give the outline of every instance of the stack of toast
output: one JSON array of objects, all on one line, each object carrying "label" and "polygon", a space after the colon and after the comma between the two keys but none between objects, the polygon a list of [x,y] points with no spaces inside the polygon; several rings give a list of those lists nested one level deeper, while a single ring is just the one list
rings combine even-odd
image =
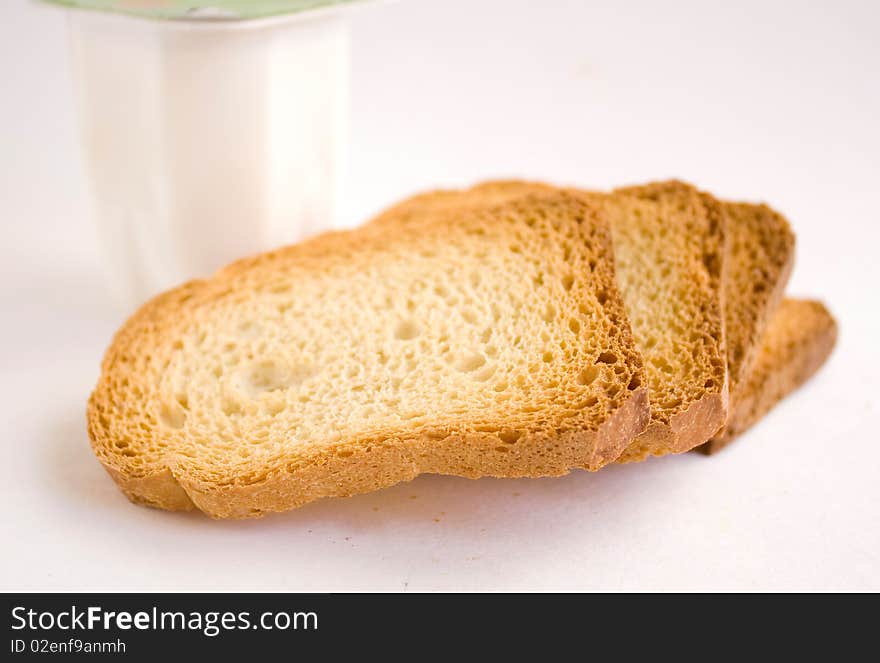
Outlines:
[{"label": "stack of toast", "polygon": [[794,236],[785,218],[767,206],[722,201],[681,181],[668,181],[601,192],[519,181],[492,181],[465,190],[431,191],[400,202],[357,230],[325,234],[301,244],[239,261],[207,279],[189,282],[148,302],[120,329],[106,355],[88,410],[89,432],[96,455],[127,496],[136,502],[167,509],[199,509],[214,517],[251,517],[296,507],[321,497],[350,495],[382,488],[427,472],[472,477],[537,477],[690,451],[715,452],[731,442],[816,371],[830,354],[836,339],[836,322],[820,302],[782,298],[794,258]]}]

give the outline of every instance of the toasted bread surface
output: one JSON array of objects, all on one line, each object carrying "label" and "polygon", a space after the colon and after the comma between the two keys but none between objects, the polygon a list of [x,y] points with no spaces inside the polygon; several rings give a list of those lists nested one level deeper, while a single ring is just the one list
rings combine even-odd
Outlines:
[{"label": "toasted bread surface", "polygon": [[780,401],[807,381],[824,363],[831,354],[837,338],[837,322],[821,302],[809,300],[785,299],[775,313],[764,334],[754,363],[748,376],[744,379],[723,434],[697,448],[703,453],[712,454],[724,448],[763,417]]},{"label": "toasted bread surface", "polygon": [[628,448],[618,461],[630,462],[661,455],[684,452],[706,441],[722,427],[727,415],[728,389],[722,295],[726,242],[726,215],[721,202],[685,183],[674,180],[618,189],[603,198],[612,230],[618,279],[637,345],[645,360],[652,414],[650,426]]},{"label": "toasted bread surface", "polygon": [[[724,258],[726,217],[721,203],[682,182],[671,181],[621,189],[610,194],[569,190],[605,211],[612,229],[617,277],[637,346],[644,358],[652,411],[651,424],[618,459],[623,462],[642,460],[650,455],[684,452],[706,441],[722,427],[727,413],[727,369],[724,340],[721,269]],[[372,223],[420,224],[433,217],[488,201],[497,202],[532,193],[553,191],[551,184],[515,180],[488,181],[463,191],[439,190],[413,196],[379,215]]]},{"label": "toasted bread surface", "polygon": [[[731,410],[741,397],[751,368],[761,346],[761,340],[769,322],[779,305],[793,267],[795,254],[795,238],[786,219],[780,214],[766,205],[734,202],[724,202],[728,220],[728,248],[726,277],[724,289],[724,311]],[[721,438],[725,434],[722,428],[715,436]]]},{"label": "toasted bread surface", "polygon": [[[725,217],[726,243],[721,293],[728,376],[729,399],[732,404],[742,397],[748,401],[752,396],[739,392],[749,388],[745,383],[760,348],[763,334],[780,303],[794,263],[795,238],[787,221],[782,215],[765,204],[719,201],[706,197],[704,202],[711,210],[720,204]],[[620,249],[617,254],[619,278],[625,278],[625,272],[630,268],[637,285],[624,301],[632,302],[644,299],[636,290],[645,286],[641,276],[656,266],[649,263],[638,267],[621,264],[625,256],[620,252],[636,250],[643,260],[651,252],[638,247],[638,241],[651,242],[650,229],[640,228],[625,217],[613,224]],[[680,182],[670,181],[622,190],[618,193],[636,192],[641,197],[673,196],[676,201],[694,194],[694,188]],[[495,181],[474,188],[494,200],[514,190],[545,190],[548,185],[511,181]],[[715,407],[699,400],[690,417],[704,421],[690,427],[701,435],[718,421],[719,413]],[[661,452],[669,432],[662,426],[652,426],[622,459],[640,459],[645,456],[642,444],[645,439],[659,434]],[[645,211],[622,204],[619,197],[612,196],[603,198],[610,217],[647,215]],[[646,345],[653,342],[653,330],[648,320],[645,336],[637,336],[640,349],[647,354]],[[655,395],[667,390],[661,375],[659,384],[653,383]],[[663,283],[655,275],[647,283]],[[716,436],[723,441],[725,434],[723,427]],[[647,298],[658,298],[656,292],[648,292]],[[653,400],[656,421],[657,396]],[[657,310],[650,310],[650,316],[657,316]],[[663,348],[658,348],[658,355],[663,357]],[[434,204],[440,201],[434,193]],[[623,237],[628,231],[633,237]]]},{"label": "toasted bread surface", "polygon": [[454,225],[440,218],[417,225],[395,222],[324,235],[302,244],[243,260],[204,280],[190,282],[147,303],[116,333],[88,407],[89,434],[98,458],[131,500],[167,509],[200,509],[213,517],[248,517],[292,508],[322,497],[349,495],[381,488],[428,471],[465,476],[552,476],[577,467],[594,470],[615,459],[647,425],[649,416],[645,376],[615,281],[610,233],[600,208],[565,192],[547,191],[458,213]]},{"label": "toasted bread surface", "polygon": [[780,303],[793,266],[795,238],[786,219],[766,204],[724,203],[728,216],[729,257],[728,281],[725,288],[724,309],[729,378],[732,399],[737,387],[747,374],[759,350],[764,331]]}]

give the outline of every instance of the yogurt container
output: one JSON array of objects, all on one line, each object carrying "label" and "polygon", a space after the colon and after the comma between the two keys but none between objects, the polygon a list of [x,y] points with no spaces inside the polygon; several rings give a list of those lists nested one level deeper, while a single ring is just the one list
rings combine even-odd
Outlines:
[{"label": "yogurt container", "polygon": [[68,20],[82,142],[95,217],[114,289],[130,307],[180,282],[208,275],[231,260],[300,240],[333,225],[338,175],[346,144],[348,76],[348,36],[344,2],[313,0],[212,0],[66,0],[55,4],[73,5]]}]

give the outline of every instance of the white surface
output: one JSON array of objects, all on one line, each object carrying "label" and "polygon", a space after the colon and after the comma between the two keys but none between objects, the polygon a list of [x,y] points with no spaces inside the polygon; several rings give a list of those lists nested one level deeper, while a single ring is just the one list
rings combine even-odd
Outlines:
[{"label": "white surface", "polygon": [[95,221],[119,299],[131,307],[179,283],[214,271],[240,257],[299,241],[332,225],[341,150],[345,143],[349,53],[346,23],[336,14],[304,21],[303,16],[250,22],[203,22],[148,21],[95,11],[69,11],[72,68]]},{"label": "white surface", "polygon": [[58,14],[13,2],[0,2],[0,224],[0,371],[0,498],[6,506],[0,572],[1,589],[534,590],[880,589],[880,477],[877,280],[877,188],[880,181],[880,48],[877,3],[765,3],[547,2],[452,2],[410,0],[361,12],[353,22],[353,126],[347,194],[342,218],[353,223],[411,190],[499,175],[521,175],[600,186],[671,176],[685,177],[726,197],[767,199],[789,215],[798,233],[798,261],[790,291],[828,300],[843,328],[837,352],[818,377],[727,452],[710,459],[693,454],[558,479],[505,481],[426,477],[379,493],[314,504],[289,514],[251,522],[214,522],[197,515],[170,515],[127,504],[89,452],[83,411],[104,347],[125,313],[112,307],[102,276],[77,153],[63,22]]}]

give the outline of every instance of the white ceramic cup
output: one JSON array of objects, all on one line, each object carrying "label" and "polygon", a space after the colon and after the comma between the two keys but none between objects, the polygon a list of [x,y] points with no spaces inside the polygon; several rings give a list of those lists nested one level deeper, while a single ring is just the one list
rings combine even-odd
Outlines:
[{"label": "white ceramic cup", "polygon": [[70,10],[68,15],[83,146],[94,211],[114,290],[129,307],[188,279],[205,276],[234,259],[293,242],[332,226],[340,160],[346,143],[348,75],[348,33],[345,18],[337,11],[318,11],[250,21],[163,21],[119,16],[92,11]]}]

